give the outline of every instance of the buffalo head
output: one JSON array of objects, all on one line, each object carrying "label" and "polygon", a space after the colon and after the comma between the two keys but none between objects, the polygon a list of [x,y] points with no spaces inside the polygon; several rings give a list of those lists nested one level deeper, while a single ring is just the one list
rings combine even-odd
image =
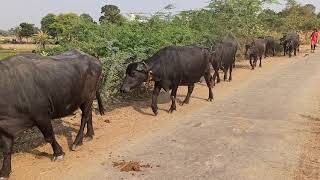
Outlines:
[{"label": "buffalo head", "polygon": [[137,62],[129,64],[126,70],[126,75],[120,90],[123,93],[127,93],[131,91],[133,89],[139,86],[144,82],[148,81],[150,75],[150,71],[148,65],[144,62]]}]

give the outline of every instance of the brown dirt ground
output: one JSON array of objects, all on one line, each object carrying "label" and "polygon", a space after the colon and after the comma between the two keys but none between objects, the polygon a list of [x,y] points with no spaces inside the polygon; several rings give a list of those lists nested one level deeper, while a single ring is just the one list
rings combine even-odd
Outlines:
[{"label": "brown dirt ground", "polygon": [[[94,115],[95,136],[93,141],[87,142],[76,152],[69,151],[69,148],[75,136],[80,124],[80,113],[67,117],[62,120],[54,120],[54,127],[58,141],[63,148],[66,154],[63,161],[52,163],[50,159],[52,152],[50,144],[45,144],[42,136],[36,128],[18,137],[15,147],[16,153],[13,158],[13,172],[10,179],[24,180],[37,179],[58,179],[59,175],[73,168],[80,168],[85,165],[80,162],[85,162],[96,156],[105,155],[113,156],[112,150],[144,134],[163,127],[169,122],[179,117],[185,116],[188,112],[200,109],[208,104],[206,100],[208,96],[208,92],[207,87],[199,82],[196,86],[189,105],[181,106],[177,106],[178,111],[171,115],[167,113],[171,102],[168,93],[162,93],[159,99],[159,114],[156,118],[149,107],[150,103],[150,99],[143,101],[137,101],[125,102],[114,105],[107,106],[108,111],[105,116]],[[254,72],[250,70],[248,61],[242,61],[237,63],[237,68],[234,70],[232,83],[227,82],[223,82],[215,87],[213,91],[216,96],[227,96],[231,89],[230,87],[235,87],[245,81],[246,77],[254,74],[262,70],[267,70],[279,65],[284,65],[290,62],[290,59],[286,57],[275,57],[264,60],[262,69],[257,68]],[[186,96],[187,87],[180,87],[178,93],[178,97],[181,101]],[[315,141],[320,134],[315,134],[309,144],[316,149],[319,145]],[[299,56],[306,56],[308,47],[304,47]],[[318,159],[319,155],[315,157],[311,152],[310,160]],[[102,159],[102,163],[106,161]]]}]

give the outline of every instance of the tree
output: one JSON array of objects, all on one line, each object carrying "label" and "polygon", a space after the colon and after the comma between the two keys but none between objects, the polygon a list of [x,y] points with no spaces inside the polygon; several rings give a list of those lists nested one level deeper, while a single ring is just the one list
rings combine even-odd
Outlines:
[{"label": "tree", "polygon": [[21,27],[19,26],[14,28],[9,29],[9,34],[11,35],[15,35],[18,40],[21,41],[22,39],[22,37],[20,35]]},{"label": "tree", "polygon": [[34,39],[35,38],[36,43],[40,45],[44,50],[45,48],[45,47],[49,40],[49,36],[46,32],[40,31],[35,35]]},{"label": "tree", "polygon": [[6,36],[10,33],[8,31],[2,30],[0,28],[0,35],[2,36]]},{"label": "tree", "polygon": [[287,0],[287,3],[285,9],[281,12],[279,14],[282,20],[282,31],[302,31],[307,32],[319,26],[320,22],[319,19],[316,14],[316,9],[314,5],[308,4],[304,6],[300,4],[295,0]]},{"label": "tree", "polygon": [[72,39],[71,29],[72,30],[74,25],[78,24],[80,18],[77,14],[73,13],[68,13],[64,14],[60,14],[57,16],[56,17],[56,22],[51,25],[50,28],[55,35],[55,36],[58,41],[59,38],[57,37],[61,37],[63,41],[64,40],[69,41]]},{"label": "tree", "polygon": [[49,13],[51,14],[49,14],[42,18],[41,23],[41,30],[45,32],[49,32],[50,30],[50,26],[54,23],[56,22],[56,15]]},{"label": "tree", "polygon": [[95,23],[95,22],[91,16],[88,14],[84,13],[80,15],[80,17],[83,21],[84,20],[88,22]]},{"label": "tree", "polygon": [[278,13],[270,9],[264,9],[259,15],[259,19],[260,19],[262,24],[266,30],[269,29],[271,31],[278,31],[280,26],[281,26],[281,19],[279,17]]},{"label": "tree", "polygon": [[304,14],[309,15],[315,15],[316,13],[316,7],[314,5],[310,4],[307,4],[301,8],[304,10]]},{"label": "tree", "polygon": [[123,22],[124,21],[124,17],[120,14],[121,12],[119,8],[117,6],[113,5],[106,5],[101,8],[101,13],[103,14],[99,19],[100,23],[105,22],[107,22],[115,24],[119,24]]},{"label": "tree", "polygon": [[22,37],[23,39],[23,37],[28,39],[29,38],[33,36],[36,32],[34,25],[35,24],[24,23],[22,23],[19,25],[21,29],[20,29],[19,33],[19,37]]},{"label": "tree", "polygon": [[287,0],[286,4],[286,8],[289,8],[287,9],[298,6],[300,4],[296,1],[298,0]]}]

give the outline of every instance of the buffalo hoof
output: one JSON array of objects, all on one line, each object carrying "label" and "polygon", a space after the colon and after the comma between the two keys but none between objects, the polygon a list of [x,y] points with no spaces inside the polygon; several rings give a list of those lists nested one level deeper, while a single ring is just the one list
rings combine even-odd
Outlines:
[{"label": "buffalo hoof", "polygon": [[213,101],[213,98],[207,98],[209,99],[206,101],[211,102]]},{"label": "buffalo hoof", "polygon": [[189,101],[184,101],[179,104],[182,106],[186,104],[189,104]]},{"label": "buffalo hoof", "polygon": [[72,151],[77,151],[79,149],[79,145],[77,145],[73,144],[71,148]]},{"label": "buffalo hoof", "polygon": [[175,110],[176,112],[176,108],[171,108],[170,107],[169,112],[171,115]]},{"label": "buffalo hoof", "polygon": [[93,140],[93,136],[86,135],[84,138],[84,141],[87,142],[88,142]]},{"label": "buffalo hoof", "polygon": [[153,110],[154,115],[157,116],[158,114],[158,110]]},{"label": "buffalo hoof", "polygon": [[52,159],[53,163],[54,162],[62,161],[64,159],[64,155],[59,155],[61,156],[54,156]]},{"label": "buffalo hoof", "polygon": [[159,115],[158,114],[158,107],[155,107],[151,106],[151,108],[155,116]]}]

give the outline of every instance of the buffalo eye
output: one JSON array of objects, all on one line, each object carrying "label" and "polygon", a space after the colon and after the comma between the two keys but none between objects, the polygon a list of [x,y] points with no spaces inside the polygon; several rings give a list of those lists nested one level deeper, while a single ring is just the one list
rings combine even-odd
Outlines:
[{"label": "buffalo eye", "polygon": [[136,77],[137,76],[137,72],[136,71],[132,71],[129,75],[132,77]]}]

